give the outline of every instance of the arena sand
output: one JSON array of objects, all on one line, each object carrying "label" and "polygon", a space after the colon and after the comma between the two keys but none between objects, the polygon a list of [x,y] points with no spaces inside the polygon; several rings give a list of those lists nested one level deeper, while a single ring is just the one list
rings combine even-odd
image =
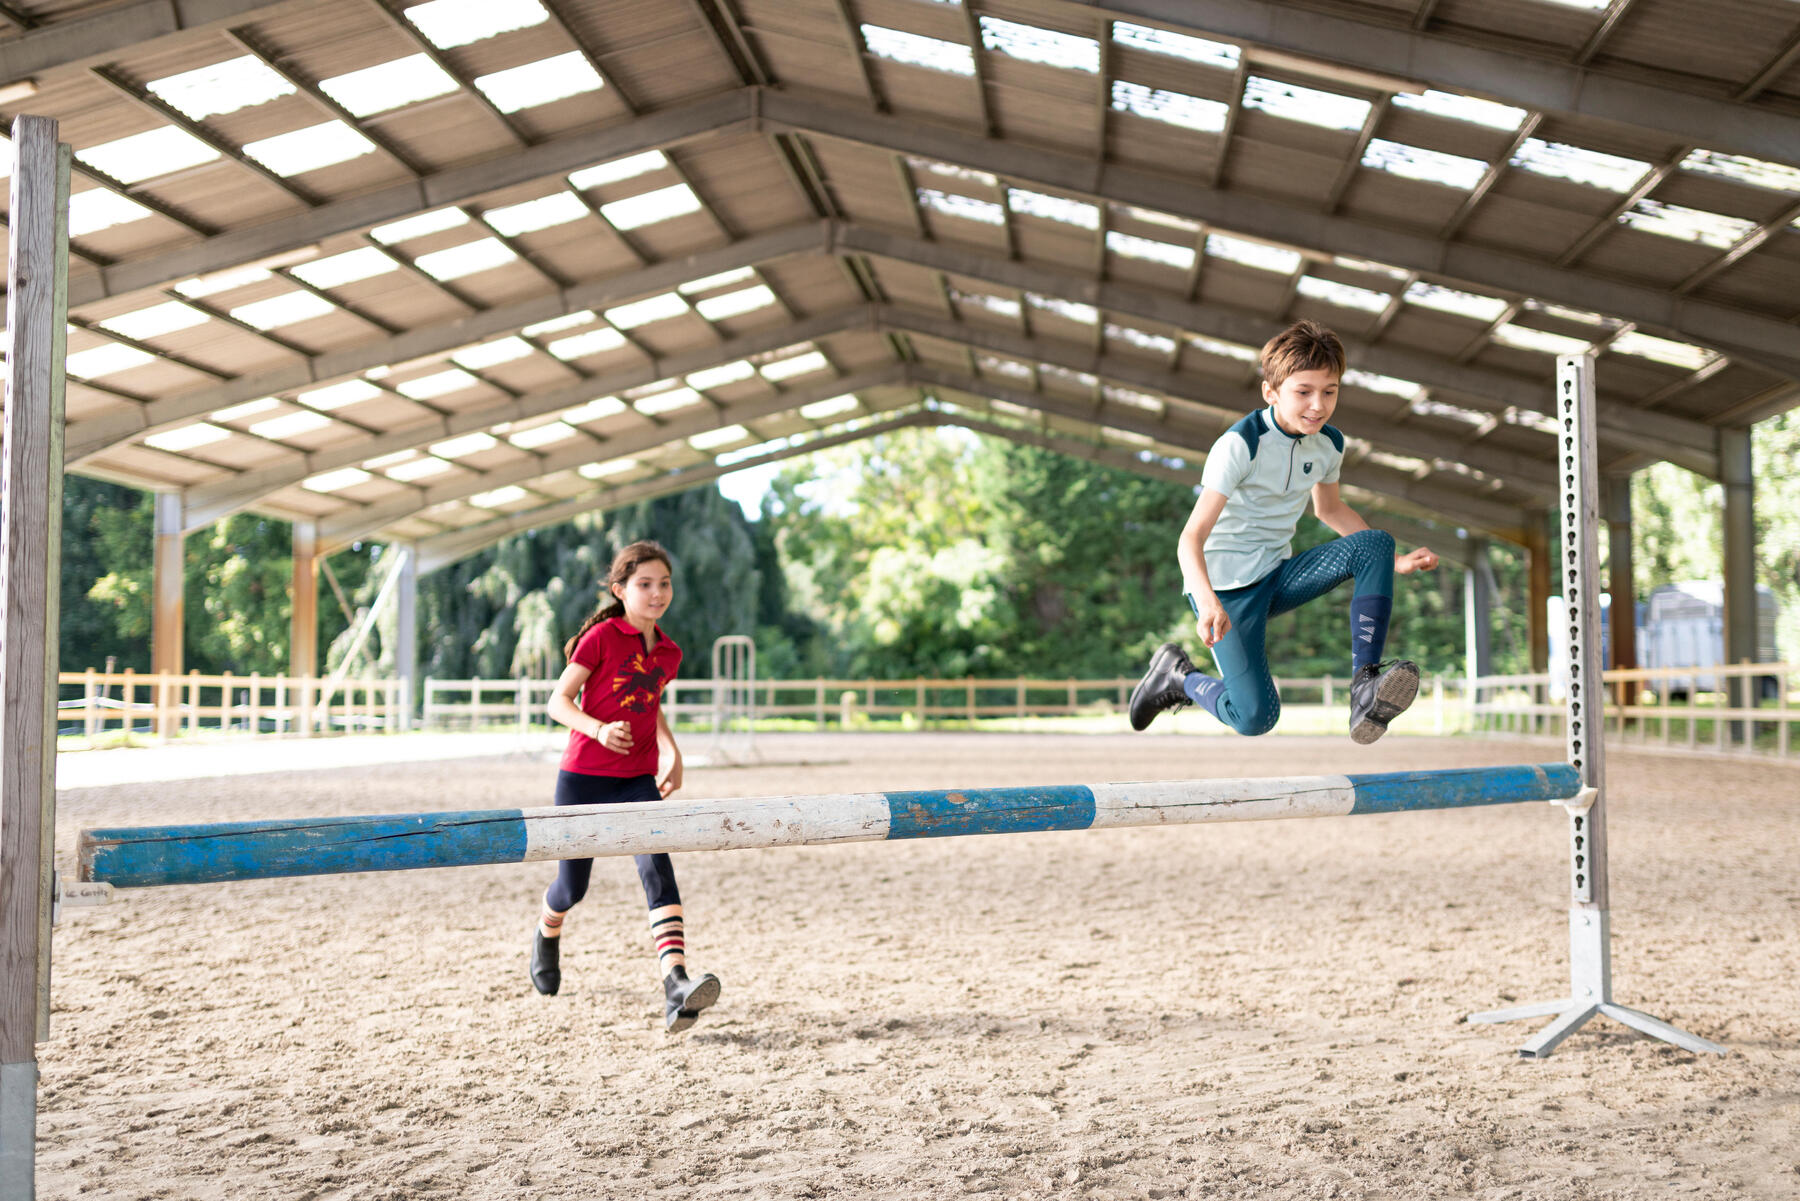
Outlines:
[{"label": "arena sand", "polygon": [[[603,860],[567,934],[562,995],[537,997],[525,980],[529,934],[548,865],[512,865],[148,890],[70,917],[57,932],[53,1039],[41,1049],[40,1197],[177,1198],[181,1201],[674,1198],[1497,1198],[1800,1198],[1800,768],[1615,752],[1610,768],[1616,995],[1731,1048],[1724,1059],[1678,1051],[1601,1020],[1540,1063],[1514,1057],[1531,1025],[1468,1027],[1466,1011],[1562,995],[1565,973],[1564,818],[1541,805],[1408,815],[696,854],[679,859],[695,965],[723,977],[723,1001],[684,1037],[664,1035],[636,880],[628,860]],[[686,795],[739,795],[1442,767],[1559,759],[1556,743],[1392,738],[1364,751],[1342,739],[947,735],[769,736],[763,766],[691,770]],[[61,794],[58,837],[65,859],[80,826],[547,804],[556,762],[536,754],[79,789]]]}]

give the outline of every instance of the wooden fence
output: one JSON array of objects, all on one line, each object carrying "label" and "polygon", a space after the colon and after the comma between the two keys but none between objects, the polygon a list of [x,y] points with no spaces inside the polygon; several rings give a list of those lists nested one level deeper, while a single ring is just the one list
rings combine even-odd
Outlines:
[{"label": "wooden fence", "polygon": [[109,735],[141,735],[165,740],[176,736],[392,732],[403,727],[407,707],[403,684],[397,680],[347,679],[329,687],[326,680],[314,677],[207,675],[140,674],[130,670],[110,673],[92,669],[84,672],[59,672],[58,733],[102,741]]}]

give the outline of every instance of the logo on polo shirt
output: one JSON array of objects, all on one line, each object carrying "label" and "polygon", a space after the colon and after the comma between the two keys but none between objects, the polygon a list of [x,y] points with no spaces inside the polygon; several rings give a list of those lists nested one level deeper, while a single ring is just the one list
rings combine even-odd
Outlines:
[{"label": "logo on polo shirt", "polygon": [[1313,461],[1308,461],[1303,464],[1303,474],[1308,474],[1312,471],[1313,465]]}]

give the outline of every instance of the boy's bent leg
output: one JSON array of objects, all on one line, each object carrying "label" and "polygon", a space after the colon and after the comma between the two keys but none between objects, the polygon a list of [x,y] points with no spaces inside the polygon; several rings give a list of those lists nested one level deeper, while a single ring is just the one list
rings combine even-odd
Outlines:
[{"label": "boy's bent leg", "polygon": [[1252,736],[1268,733],[1275,726],[1281,710],[1280,699],[1267,665],[1263,639],[1264,627],[1261,621],[1238,623],[1211,649],[1221,677],[1217,679],[1198,673],[1190,679],[1190,693],[1201,692],[1206,699],[1195,698],[1222,722],[1240,734]]},{"label": "boy's bent leg", "polygon": [[1366,529],[1310,549],[1281,565],[1275,594],[1270,613],[1281,614],[1322,596],[1346,580],[1356,581],[1350,607],[1352,670],[1378,662],[1384,649],[1392,606],[1394,538],[1383,530]]}]

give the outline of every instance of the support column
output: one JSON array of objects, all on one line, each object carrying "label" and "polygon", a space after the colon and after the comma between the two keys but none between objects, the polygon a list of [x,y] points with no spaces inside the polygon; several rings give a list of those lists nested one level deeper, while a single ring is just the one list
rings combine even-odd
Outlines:
[{"label": "support column", "polygon": [[[1718,451],[1724,495],[1723,534],[1723,566],[1725,624],[1724,641],[1725,661],[1730,664],[1757,660],[1757,607],[1754,522],[1753,457],[1751,431],[1744,429],[1719,429]],[[1726,693],[1729,705],[1740,707],[1752,705],[1755,692],[1752,679],[1733,680]],[[1732,723],[1733,739],[1742,741],[1749,736],[1749,723]]]},{"label": "support column", "polygon": [[[1470,680],[1492,674],[1491,639],[1492,621],[1491,566],[1488,559],[1488,545],[1485,539],[1470,537],[1468,561],[1464,576],[1465,674]],[[1473,683],[1469,686],[1473,697]]]},{"label": "support column", "polygon": [[317,673],[317,608],[319,565],[317,522],[295,521],[292,531],[293,559],[291,593],[290,654],[289,674],[297,678],[314,677]]},{"label": "support column", "polygon": [[67,229],[70,159],[68,147],[59,145],[57,121],[23,115],[13,122],[6,308],[9,341],[0,471],[0,1197],[20,1201],[35,1198],[36,1044],[48,1038],[55,812],[55,756],[66,339]]},{"label": "support column", "polygon": [[[1632,543],[1631,475],[1609,475],[1603,482],[1605,512],[1608,540],[1608,592],[1611,604],[1609,617],[1610,645],[1608,667],[1633,668],[1638,667],[1635,627],[1635,594]],[[1625,706],[1636,704],[1642,686],[1635,681],[1621,681],[1614,690],[1618,704]]]},{"label": "support column", "polygon": [[1550,540],[1547,535],[1547,519],[1528,523],[1525,533],[1528,565],[1527,616],[1531,672],[1547,672],[1549,665],[1547,605],[1551,586]]},{"label": "support column", "polygon": [[182,497],[173,493],[157,493],[154,497],[154,531],[152,637],[151,669],[153,673],[179,675],[183,672],[184,564],[183,558],[185,541]]},{"label": "support column", "polygon": [[396,567],[400,574],[396,596],[394,654],[396,675],[401,684],[401,703],[399,707],[399,727],[403,730],[412,730],[415,699],[418,695],[417,686],[418,653],[417,636],[417,617],[418,558],[416,547],[402,547],[405,557]]}]

